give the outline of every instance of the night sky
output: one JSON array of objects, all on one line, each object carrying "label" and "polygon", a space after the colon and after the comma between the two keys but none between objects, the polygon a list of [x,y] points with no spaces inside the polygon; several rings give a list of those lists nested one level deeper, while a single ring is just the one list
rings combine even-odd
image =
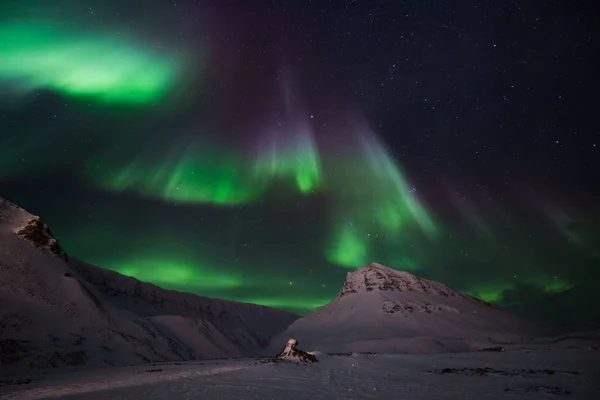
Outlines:
[{"label": "night sky", "polygon": [[0,12],[0,195],[44,218],[69,255],[167,288],[290,309],[302,314],[334,298],[348,271],[373,261],[439,281],[483,299],[530,311],[559,292],[575,291],[598,277],[600,253],[600,158],[599,109],[600,37],[593,10],[581,1],[422,1],[418,0],[292,1],[243,0],[235,1],[66,0],[1,1]]}]

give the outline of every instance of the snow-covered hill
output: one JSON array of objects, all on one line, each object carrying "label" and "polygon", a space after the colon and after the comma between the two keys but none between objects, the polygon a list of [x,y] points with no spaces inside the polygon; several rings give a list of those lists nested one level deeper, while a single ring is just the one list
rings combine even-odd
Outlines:
[{"label": "snow-covered hill", "polygon": [[289,338],[295,338],[308,350],[336,352],[427,353],[475,350],[498,343],[517,343],[541,333],[537,327],[490,304],[453,290],[440,283],[423,279],[406,272],[394,270],[372,262],[364,267],[348,273],[346,280],[337,298],[290,325],[286,331],[276,337],[268,350],[272,352]]},{"label": "snow-covered hill", "polygon": [[256,305],[208,298],[168,290],[68,258],[41,219],[0,198],[0,375],[18,374],[36,369],[63,367],[132,365],[148,362],[173,361],[236,356],[255,353],[275,334],[285,329],[297,316],[289,312]]}]

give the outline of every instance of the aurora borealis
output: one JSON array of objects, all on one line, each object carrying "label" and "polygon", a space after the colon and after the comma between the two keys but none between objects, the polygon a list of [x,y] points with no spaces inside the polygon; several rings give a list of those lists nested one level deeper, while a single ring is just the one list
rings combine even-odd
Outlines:
[{"label": "aurora borealis", "polygon": [[477,8],[418,2],[342,2],[338,5],[304,1],[208,2],[184,1],[172,3],[61,0],[50,3],[29,0],[0,5],[0,165],[0,195],[43,217],[70,255],[167,288],[285,308],[304,314],[335,297],[348,271],[373,261],[434,279],[481,298],[527,311],[530,297],[539,300],[579,286],[597,274],[600,241],[598,200],[599,152],[595,113],[599,103],[588,89],[598,82],[598,62],[593,56],[599,33],[586,12],[572,4],[539,7],[478,2]]},{"label": "aurora borealis", "polygon": [[95,97],[108,102],[122,102],[145,103],[161,97],[176,73],[176,64],[169,59],[138,48],[123,39],[100,34],[86,36],[79,31],[62,28],[59,23],[24,22],[3,24],[0,33],[0,56],[2,60],[0,67],[0,75],[10,84],[15,85],[15,90],[30,91],[41,88],[49,88],[63,93],[68,96],[84,96]]}]

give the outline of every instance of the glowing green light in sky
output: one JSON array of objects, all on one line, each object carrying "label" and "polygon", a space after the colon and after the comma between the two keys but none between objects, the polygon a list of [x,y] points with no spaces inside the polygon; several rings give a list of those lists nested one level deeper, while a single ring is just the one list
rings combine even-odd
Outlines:
[{"label": "glowing green light in sky", "polygon": [[530,275],[518,279],[514,282],[507,282],[494,285],[481,285],[465,292],[470,295],[488,302],[497,302],[502,300],[503,293],[508,290],[513,289],[518,282],[540,288],[545,292],[550,293],[558,293],[569,289],[574,286],[562,278],[556,277],[551,277],[543,275]]},{"label": "glowing green light in sky", "polygon": [[431,235],[436,234],[436,227],[424,208],[417,199],[398,166],[371,132],[369,136],[365,135],[361,136],[363,149],[367,165],[366,169],[371,177],[365,182],[372,191],[361,193],[365,197],[372,196],[375,215],[376,220],[390,233],[397,232],[410,222],[418,224],[422,231]]},{"label": "glowing green light in sky", "polygon": [[[327,286],[316,285],[309,279],[291,279],[286,271],[279,273],[268,270],[257,271],[261,266],[260,262],[249,262],[245,264],[225,260],[222,253],[215,251],[216,247],[208,246],[202,249],[198,245],[196,237],[182,236],[159,233],[131,224],[136,219],[129,210],[123,210],[124,214],[118,215],[117,220],[110,224],[111,228],[102,221],[88,221],[93,225],[80,229],[75,234],[71,228],[64,229],[65,235],[58,229],[58,236],[61,243],[74,256],[101,267],[110,269],[125,275],[169,289],[193,293],[204,296],[283,308],[303,314],[330,301],[339,289],[337,285]],[[118,239],[118,234],[130,237],[127,241]],[[251,227],[251,234],[256,236],[256,230]],[[105,245],[110,246],[111,251],[107,252]]]},{"label": "glowing green light in sky", "polygon": [[238,277],[227,275],[217,269],[211,270],[200,266],[195,263],[184,263],[172,258],[159,259],[152,257],[120,263],[120,262],[113,266],[106,266],[124,275],[130,276],[145,282],[151,282],[167,289],[171,288],[176,289],[184,287],[194,288],[195,290],[207,288],[230,288],[242,286],[242,280]]},{"label": "glowing green light in sky", "polygon": [[0,25],[0,80],[4,80],[21,90],[26,91],[38,88],[50,88],[71,96],[90,96],[106,102],[143,103],[153,102],[163,96],[172,84],[178,72],[179,61],[172,57],[151,51],[121,36],[84,32],[63,28],[59,26],[39,23],[5,23]]},{"label": "glowing green light in sky", "polygon": [[311,127],[306,124],[291,124],[291,127],[282,127],[270,137],[264,147],[260,149],[260,153],[254,161],[254,171],[256,179],[267,182],[275,178],[291,178],[298,190],[302,193],[308,193],[319,187],[322,182],[322,174],[318,151],[312,136]]},{"label": "glowing green light in sky", "polygon": [[437,235],[437,229],[433,221],[404,177],[402,172],[368,127],[359,126],[356,134],[357,142],[349,151],[347,159],[336,160],[336,168],[331,170],[332,176],[327,178],[331,188],[331,196],[337,204],[335,215],[342,222],[334,221],[334,240],[326,250],[326,254],[329,261],[348,267],[359,267],[370,261],[374,261],[381,252],[374,248],[374,244],[393,244],[396,249],[396,254],[389,254],[392,260],[402,259],[406,265],[414,268],[416,264],[414,260],[408,262],[409,258],[401,251],[403,241],[418,231],[433,239]]},{"label": "glowing green light in sky", "polygon": [[301,310],[312,310],[328,303],[333,299],[329,298],[325,299],[305,298],[290,299],[284,298],[270,298],[250,297],[235,300],[277,308],[295,308]]},{"label": "glowing green light in sky", "polygon": [[194,202],[227,205],[242,204],[256,199],[262,193],[263,187],[251,181],[244,166],[235,155],[218,149],[189,145],[186,150],[174,151],[163,156],[163,161],[159,162],[155,160],[141,158],[128,164],[124,167],[118,164],[114,166],[108,159],[105,163],[91,164],[88,171],[94,181],[100,181],[104,188],[116,191],[131,191],[153,197],[180,202]]},{"label": "glowing green light in sky", "polygon": [[[442,217],[448,211],[447,225],[431,213],[403,160],[397,160],[358,113],[341,113],[347,99],[329,101],[326,87],[306,91],[316,76],[296,67],[298,52],[252,56],[249,65],[246,51],[230,58],[229,45],[220,49],[218,35],[190,20],[171,30],[168,22],[182,17],[171,8],[155,18],[142,12],[144,18],[117,18],[113,2],[105,2],[103,13],[91,16],[86,1],[0,1],[0,177],[7,196],[20,191],[35,213],[57,219],[49,222],[67,251],[75,257],[163,287],[214,297],[245,301],[277,307],[308,309],[324,304],[337,293],[348,268],[358,268],[371,261],[454,284],[481,299],[492,302],[513,301],[535,289],[540,298],[569,289],[581,281],[582,269],[600,258],[596,212],[589,217],[561,203],[534,196],[534,207],[518,210],[519,204],[491,194],[486,202],[471,201],[462,191],[434,192]],[[278,201],[244,207],[236,206],[260,201],[282,187],[296,196],[272,196]],[[574,254],[586,254],[585,259],[569,265],[568,281],[549,272],[562,270]],[[536,217],[521,218],[528,209],[541,211],[548,220],[542,229],[534,226]],[[546,233],[550,221],[565,239],[562,246]],[[207,60],[212,78],[204,94],[200,88]],[[89,186],[73,181],[71,174],[81,174]],[[281,96],[272,93],[276,85],[269,77],[281,82]],[[203,57],[214,46],[210,61]],[[144,33],[137,37],[135,30],[144,26]],[[56,178],[65,184],[56,190]],[[247,82],[257,76],[266,81]],[[453,209],[463,220],[450,216]],[[435,190],[431,182],[419,182]]]},{"label": "glowing green light in sky", "polygon": [[544,291],[551,293],[558,293],[570,289],[574,286],[565,280],[564,280],[557,277],[553,278],[549,278],[544,281],[543,285]]},{"label": "glowing green light in sky", "polygon": [[465,292],[472,296],[480,299],[487,302],[495,302],[499,301],[502,297],[503,291],[511,288],[511,285],[507,284],[503,285],[497,285],[495,286],[476,288]]},{"label": "glowing green light in sky", "polygon": [[278,179],[289,180],[302,193],[311,193],[322,183],[321,170],[318,153],[315,145],[308,136],[301,135],[296,138],[290,136],[288,146],[278,148],[278,142],[272,142],[271,151],[262,151],[256,156],[244,156],[235,151],[235,147],[230,144],[225,146],[212,144],[201,137],[193,140],[183,147],[171,145],[157,154],[147,154],[144,149],[130,149],[133,160],[103,154],[88,164],[87,173],[88,177],[105,189],[122,192],[129,191],[160,199],[179,202],[233,205],[255,201],[267,191],[270,183]]},{"label": "glowing green light in sky", "polygon": [[327,260],[345,267],[353,268],[357,268],[364,265],[368,262],[367,257],[367,246],[363,238],[360,237],[354,226],[350,225],[350,222],[346,222],[343,226],[335,231],[338,235],[335,239],[332,246],[327,252]]}]

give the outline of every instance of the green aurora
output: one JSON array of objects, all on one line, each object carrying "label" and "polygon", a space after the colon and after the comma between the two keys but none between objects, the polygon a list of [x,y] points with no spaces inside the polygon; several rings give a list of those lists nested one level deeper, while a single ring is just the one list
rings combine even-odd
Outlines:
[{"label": "green aurora", "polygon": [[[552,277],[542,275],[527,279],[519,279],[518,284],[526,284],[538,288],[543,292],[551,294],[552,293],[559,293],[571,289],[573,285],[564,280],[557,277]],[[467,291],[467,293],[482,300],[492,303],[501,301],[503,297],[503,293],[508,290],[512,289],[516,286],[516,282],[507,282],[492,286],[485,286]]]},{"label": "green aurora", "polygon": [[71,96],[93,98],[103,102],[145,104],[161,99],[174,83],[180,70],[181,59],[156,52],[142,46],[122,35],[84,32],[68,28],[63,24],[38,22],[34,23],[13,22],[0,24],[0,81],[5,81],[19,91],[29,91],[39,88],[49,88]]},{"label": "green aurora", "polygon": [[[504,294],[525,284],[546,293],[558,293],[572,288],[589,254],[599,259],[596,226],[577,228],[576,221],[598,221],[537,199],[533,205],[507,205],[503,195],[489,209],[455,189],[447,191],[412,174],[414,170],[357,113],[348,118],[343,104],[334,103],[326,113],[334,122],[319,119],[320,107],[300,102],[302,92],[312,92],[308,84],[290,85],[292,70],[280,76],[281,59],[278,54],[274,71],[260,63],[265,53],[249,46],[231,46],[243,56],[219,59],[206,31],[191,29],[187,36],[178,31],[161,43],[163,31],[147,36],[126,20],[88,22],[88,7],[64,1],[76,8],[56,7],[54,18],[24,5],[0,6],[0,86],[8,95],[0,101],[0,147],[0,187],[10,200],[43,217],[68,253],[80,259],[165,288],[289,309],[304,314],[336,297],[347,272],[373,261],[438,281],[482,299],[502,304]],[[220,90],[230,98],[243,98],[242,107],[218,102]],[[41,114],[34,104],[38,93],[47,91],[53,95],[43,99]],[[275,110],[273,119],[253,114],[255,108]],[[270,87],[277,87],[284,81],[282,97],[268,97]],[[450,204],[456,221],[439,210]],[[436,155],[432,151],[421,157],[432,164]],[[261,81],[256,91],[243,80]],[[189,53],[201,60],[202,68],[190,61]],[[213,63],[212,76],[205,71],[203,63]],[[221,68],[237,78],[229,83]],[[540,217],[535,223],[521,215]],[[545,215],[534,215],[541,204]],[[229,132],[230,126],[236,126],[241,132]],[[23,12],[32,18],[16,18]],[[153,20],[139,23],[152,26]]]},{"label": "green aurora", "polygon": [[305,149],[301,147],[295,151],[279,154],[275,151],[254,159],[247,159],[221,146],[193,143],[181,148],[173,148],[162,163],[158,163],[150,157],[139,155],[131,161],[117,162],[108,155],[99,156],[96,162],[90,162],[86,171],[86,177],[97,183],[103,189],[119,192],[129,191],[153,198],[184,203],[214,204],[224,206],[238,205],[256,201],[265,195],[271,183],[279,179],[290,182],[301,194],[306,194],[318,188],[321,178],[318,156],[311,148]]},{"label": "green aurora", "polygon": [[199,268],[195,262],[173,261],[173,258],[161,259],[160,256],[153,256],[149,254],[140,259],[139,257],[128,261],[120,262],[115,266],[112,269],[124,275],[130,276],[146,282],[151,282],[167,289],[174,289],[184,287],[193,287],[197,290],[205,290],[208,288],[219,288],[217,289],[238,287],[243,284],[242,280],[234,275],[228,276],[215,270]]},{"label": "green aurora", "polygon": [[267,144],[268,151],[264,152],[256,157],[253,163],[254,178],[259,182],[267,182],[277,178],[286,179],[291,180],[299,192],[306,194],[315,191],[322,185],[323,173],[321,168],[319,154],[310,132],[306,131],[302,132],[294,136],[295,131],[287,134],[292,136],[291,145],[285,146],[280,145],[277,141]]},{"label": "green aurora", "polygon": [[[156,164],[154,155],[142,155],[127,164],[116,157],[105,156],[92,165],[86,176],[105,190],[143,195],[152,199],[193,207],[204,204],[223,207],[234,215],[238,207],[260,203],[269,196],[269,183],[277,179],[290,180],[300,194],[326,193],[335,216],[326,227],[330,241],[324,241],[312,258],[324,257],[331,264],[340,268],[337,283],[316,285],[308,279],[296,278],[265,271],[266,276],[260,277],[260,266],[290,262],[275,256],[266,259],[246,257],[241,270],[237,264],[239,260],[219,260],[219,250],[210,249],[182,252],[179,248],[195,248],[187,239],[148,237],[151,242],[127,247],[108,259],[90,255],[92,250],[68,237],[64,241],[68,248],[80,249],[83,258],[119,272],[170,289],[194,292],[198,294],[285,308],[303,314],[335,297],[343,280],[344,270],[357,268],[372,261],[420,274],[449,262],[455,263],[465,255],[461,252],[453,256],[452,244],[442,239],[449,233],[426,208],[402,171],[376,139],[366,140],[360,131],[361,152],[355,153],[348,162],[342,157],[321,164],[315,145],[292,147],[303,151],[278,152],[277,146],[269,152],[270,162],[267,167],[250,158],[234,153],[223,145],[190,143],[172,150],[163,163]],[[572,286],[565,279],[536,274],[494,285],[476,284],[458,288],[486,301],[501,302],[503,292],[512,288],[517,282],[534,285],[549,293],[564,291]],[[500,239],[490,234],[494,228],[483,223],[484,219],[473,207],[459,209],[479,240],[467,236],[454,247],[463,248],[472,240],[483,241],[486,246],[469,254],[469,258],[485,264],[491,257],[506,258]],[[249,241],[256,232],[250,227],[244,229],[238,242]],[[257,297],[253,292],[272,292],[272,287],[283,288],[277,295]],[[301,176],[307,176],[307,190],[299,183]],[[110,242],[112,234],[106,233],[103,242]],[[312,160],[307,170],[303,170],[305,160]],[[162,250],[152,243],[167,243]],[[239,271],[255,271],[251,276]],[[109,173],[97,165],[108,166]],[[445,254],[447,259],[439,259],[438,254]],[[370,130],[365,130],[367,135],[374,135]]]},{"label": "green aurora", "polygon": [[257,199],[264,191],[263,185],[252,181],[251,174],[237,156],[223,149],[212,146],[189,145],[182,149],[173,149],[163,162],[159,163],[141,155],[131,161],[120,164],[109,160],[108,156],[99,157],[98,162],[90,163],[86,175],[105,189],[119,192],[130,191],[146,196],[183,203],[200,203],[224,205],[243,204]]},{"label": "green aurora", "polygon": [[[408,235],[424,234],[434,241],[437,231],[433,219],[418,199],[401,170],[379,143],[370,128],[364,126],[357,133],[358,142],[352,150],[352,157],[333,168],[335,176],[329,180],[332,184],[331,194],[334,208],[342,212],[336,214],[331,245],[326,251],[327,258],[330,262],[350,268],[360,267],[373,259],[376,252],[372,250],[373,246],[380,247],[384,244],[388,244],[397,251],[401,251],[401,244]],[[404,267],[414,266],[414,262],[404,263]],[[393,258],[401,258],[403,254],[398,254]]]},{"label": "green aurora", "polygon": [[[250,254],[242,260],[222,256],[228,252],[218,246],[206,245],[178,235],[178,231],[171,235],[165,232],[150,233],[146,227],[140,225],[138,215],[122,211],[114,214],[115,210],[106,210],[114,218],[109,225],[101,219],[88,220],[86,226],[75,232],[70,229],[61,229],[61,224],[57,222],[54,230],[62,245],[76,258],[167,289],[189,292],[205,296],[246,302],[288,309],[303,314],[330,301],[340,289],[334,285],[324,284],[316,285],[302,273],[293,275],[286,271],[269,271],[274,260],[268,256]],[[196,220],[192,217],[186,221],[191,226],[196,226]],[[121,235],[128,237],[128,241],[114,240]],[[181,209],[181,216],[187,215],[190,209]],[[245,233],[248,238],[256,233],[251,230]],[[110,246],[108,251],[97,243]]]},{"label": "green aurora", "polygon": [[[247,243],[254,242],[259,247],[280,239],[263,237],[265,230],[261,228],[259,236],[253,226],[262,227],[262,223],[255,220],[242,228],[235,240],[238,257],[223,259],[220,254],[230,252],[220,245],[216,247],[199,246],[173,228],[177,222],[156,220],[152,225],[164,228],[156,232],[141,231],[138,225],[147,226],[125,211],[121,212],[116,225],[103,225],[116,218],[115,214],[101,221],[85,221],[86,227],[73,234],[64,234],[70,227],[55,229],[66,249],[84,260],[168,289],[187,291],[203,295],[285,308],[303,314],[337,296],[346,271],[373,261],[426,276],[429,271],[444,270],[446,263],[459,264],[465,255],[456,249],[474,247],[469,242],[483,243],[469,252],[469,259],[484,265],[494,258],[510,262],[500,238],[490,233],[494,231],[493,222],[478,213],[475,205],[459,207],[460,214],[473,230],[474,238],[468,235],[455,244],[446,240],[452,230],[429,211],[403,172],[368,127],[363,127],[348,144],[351,151],[323,161],[311,134],[299,140],[273,141],[269,151],[257,154],[237,152],[205,135],[177,146],[165,144],[158,153],[123,141],[120,152],[101,152],[86,163],[83,176],[89,182],[109,193],[120,193],[143,197],[158,209],[142,214],[151,221],[161,207],[180,206],[188,221],[182,231],[210,232],[211,226],[193,211],[197,207],[216,207],[223,210],[222,221],[236,221],[239,207],[257,207],[270,196],[270,185],[279,180],[290,183],[299,199],[326,195],[331,218],[315,221],[319,226],[312,229],[325,232],[322,242],[304,255],[320,265],[329,265],[335,278],[324,278],[316,285],[310,277],[290,276],[289,272],[274,273],[266,266],[296,262],[293,254],[242,255]],[[502,293],[514,287],[515,282],[534,284],[548,292],[560,292],[572,286],[566,279],[537,274],[490,286],[485,283],[466,284],[457,288],[485,300],[497,302],[502,300]],[[312,234],[301,231],[287,233],[280,238],[296,237],[299,243],[310,243]],[[96,248],[98,242],[113,249],[109,256]],[[136,238],[114,247],[121,236]],[[213,221],[217,224],[236,230],[235,226]],[[90,237],[98,238],[93,241],[83,240]]]},{"label": "green aurora", "polygon": [[[137,216],[112,215],[120,221],[107,226],[101,220],[89,221],[86,228],[75,232],[68,228],[55,230],[62,245],[75,256],[92,263],[167,289],[190,292],[205,296],[227,299],[283,308],[302,314],[327,303],[338,295],[348,266],[341,263],[339,270],[328,277],[322,275],[320,284],[311,276],[324,267],[317,262],[315,271],[294,273],[284,269],[274,271],[268,266],[294,264],[294,255],[262,253],[258,256],[252,253],[243,253],[251,246],[239,245],[243,248],[234,253],[242,255],[238,258],[221,256],[228,253],[225,249],[202,243],[198,244],[188,237],[169,236],[165,231],[161,234],[141,231],[146,227],[135,223]],[[461,286],[449,285],[488,302],[502,302],[503,293],[519,284],[531,285],[546,293],[558,293],[573,287],[568,281],[559,277],[532,273],[508,280],[497,277],[497,284],[475,283]],[[422,250],[398,251],[402,246],[372,247],[372,252],[377,254],[371,259],[401,270],[407,270],[420,275],[427,274],[428,266],[435,264],[435,254],[423,254]],[[354,262],[358,256],[355,252],[369,241],[358,240],[355,246],[348,246],[348,253]],[[434,252],[448,255],[443,264],[457,262],[449,258],[452,251],[444,243]],[[248,241],[257,234],[252,223],[239,234]],[[98,247],[98,242],[111,247],[110,253]],[[304,257],[317,259],[320,255],[306,252]],[[197,220],[190,215],[189,225],[193,226]],[[270,239],[257,237],[257,243]],[[119,237],[130,237],[124,243]],[[180,213],[189,213],[187,208]],[[207,221],[198,221],[201,226]]]}]

